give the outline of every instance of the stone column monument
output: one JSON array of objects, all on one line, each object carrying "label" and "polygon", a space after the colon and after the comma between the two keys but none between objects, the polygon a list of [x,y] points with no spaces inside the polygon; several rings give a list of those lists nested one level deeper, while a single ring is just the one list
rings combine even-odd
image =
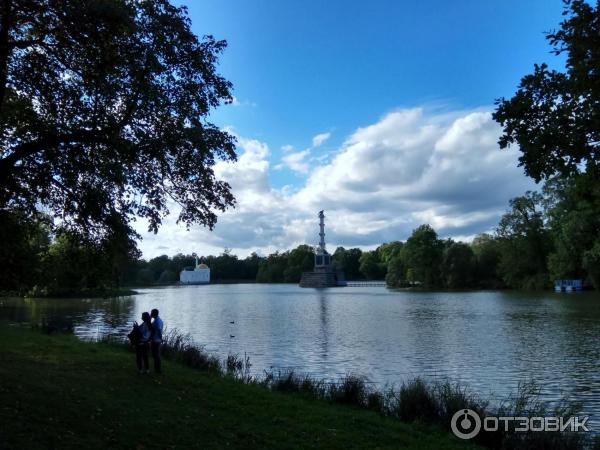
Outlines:
[{"label": "stone column monument", "polygon": [[331,255],[327,252],[325,242],[325,226],[324,221],[325,217],[323,209],[318,214],[319,219],[320,237],[319,245],[315,248],[314,269],[312,272],[303,272],[299,287],[311,287],[318,288],[342,286],[346,285],[344,276],[342,270],[336,270],[332,263]]}]

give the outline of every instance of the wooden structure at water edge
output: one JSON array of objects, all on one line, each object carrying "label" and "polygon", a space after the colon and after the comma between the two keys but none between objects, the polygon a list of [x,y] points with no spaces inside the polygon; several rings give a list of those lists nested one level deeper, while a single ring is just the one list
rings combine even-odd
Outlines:
[{"label": "wooden structure at water edge", "polygon": [[325,218],[323,210],[319,212],[320,240],[319,245],[315,248],[314,265],[314,270],[311,272],[303,272],[299,286],[305,288],[320,288],[346,286],[344,275],[342,271],[337,269],[333,266],[331,256],[327,251],[325,245],[324,218]]}]

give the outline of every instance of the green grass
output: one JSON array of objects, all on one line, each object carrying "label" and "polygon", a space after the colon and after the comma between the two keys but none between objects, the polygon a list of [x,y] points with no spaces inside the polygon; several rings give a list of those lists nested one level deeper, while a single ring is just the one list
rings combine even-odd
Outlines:
[{"label": "green grass", "polygon": [[243,384],[233,379],[195,370],[169,361],[163,361],[164,375],[138,375],[135,369],[134,354],[115,344],[81,342],[71,335],[50,335],[0,323],[0,448],[214,448],[332,448],[458,449],[472,447],[444,432],[416,424],[406,424],[370,411],[304,398],[298,395],[270,391],[260,386]]}]

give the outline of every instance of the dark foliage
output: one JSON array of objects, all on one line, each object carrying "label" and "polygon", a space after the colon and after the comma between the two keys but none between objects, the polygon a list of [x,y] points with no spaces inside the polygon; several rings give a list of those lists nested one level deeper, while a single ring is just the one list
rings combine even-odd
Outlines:
[{"label": "dark foliage", "polygon": [[598,180],[598,170],[600,138],[600,38],[600,1],[595,6],[583,0],[567,0],[565,4],[564,19],[559,30],[550,33],[546,36],[555,55],[566,54],[566,72],[549,70],[547,64],[535,64],[534,73],[523,77],[516,94],[510,99],[499,98],[494,118],[503,126],[504,132],[499,141],[501,148],[517,143],[522,154],[520,161],[527,174],[537,181],[550,178],[557,174],[571,176],[586,172]]},{"label": "dark foliage", "polygon": [[[513,234],[513,240],[503,242],[504,253],[513,253],[510,258],[501,258],[502,271],[509,284],[514,284],[517,278],[529,278],[528,284],[545,285],[549,279],[572,278],[585,279],[596,287],[600,286],[600,274],[598,270],[600,241],[600,173],[599,165],[600,131],[600,1],[565,0],[564,19],[559,29],[546,34],[554,55],[566,55],[565,71],[549,70],[547,64],[535,64],[533,73],[523,77],[515,95],[511,99],[498,98],[494,119],[502,125],[503,131],[499,144],[503,148],[516,143],[521,151],[520,163],[528,175],[538,182],[544,179],[545,225],[540,225],[541,220],[527,203],[539,202],[526,196],[513,200],[513,207],[521,216],[520,237]],[[532,214],[532,221],[528,222],[526,216]]]},{"label": "dark foliage", "polygon": [[358,248],[345,249],[344,247],[338,247],[332,256],[335,263],[344,273],[347,280],[357,280],[364,277],[360,270],[360,259],[363,252]]},{"label": "dark foliage", "polygon": [[46,253],[50,244],[50,237],[49,233],[51,222],[49,218],[36,213],[33,217],[19,211],[0,210],[0,264],[3,268],[0,272],[0,291],[21,292],[31,287],[32,280],[40,278],[43,274],[39,261],[42,255]]},{"label": "dark foliage", "polygon": [[60,225],[97,241],[123,225],[131,232],[128,224],[135,217],[146,218],[150,230],[156,232],[168,210],[167,200],[181,206],[178,220],[187,224],[198,223],[212,227],[217,219],[215,213],[233,205],[234,200],[227,183],[216,179],[212,168],[216,159],[235,160],[234,138],[206,120],[210,109],[231,101],[231,84],[216,73],[217,58],[227,44],[210,36],[200,39],[194,35],[185,8],[174,7],[166,0],[147,1],[121,0],[6,0],[1,3],[0,18],[0,207],[18,207],[32,215],[42,205],[62,220]]}]

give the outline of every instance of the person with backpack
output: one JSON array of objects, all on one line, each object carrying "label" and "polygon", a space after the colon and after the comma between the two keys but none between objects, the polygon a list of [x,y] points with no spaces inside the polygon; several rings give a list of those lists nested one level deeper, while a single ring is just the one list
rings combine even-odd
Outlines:
[{"label": "person with backpack", "polygon": [[152,326],[151,347],[152,356],[154,364],[154,373],[161,373],[161,362],[160,349],[162,341],[164,324],[162,320],[159,316],[159,312],[158,309],[152,309],[151,313],[151,317],[153,318]]},{"label": "person with backpack", "polygon": [[149,360],[148,356],[150,339],[152,334],[152,325],[150,319],[150,314],[147,312],[142,312],[142,323],[138,325],[135,321],[133,331],[128,336],[132,344],[134,345],[136,353],[136,362],[138,370],[140,374],[149,373]]}]

